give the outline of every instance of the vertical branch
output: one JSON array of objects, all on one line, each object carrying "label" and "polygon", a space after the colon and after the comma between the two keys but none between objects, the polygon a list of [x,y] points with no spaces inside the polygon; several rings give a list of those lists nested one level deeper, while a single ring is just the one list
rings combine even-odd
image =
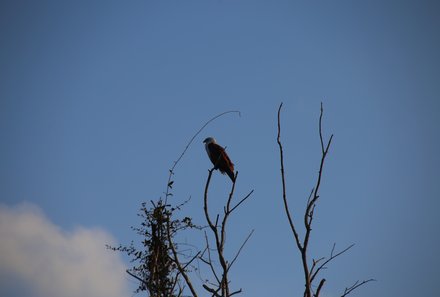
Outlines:
[{"label": "vertical branch", "polygon": [[212,175],[214,169],[210,169],[212,170],[209,170],[208,178],[206,183],[204,197],[204,211],[207,222],[215,237],[215,241],[217,250],[218,250],[219,260],[222,266],[222,267],[226,267],[226,262],[223,256],[223,250],[224,242],[223,244],[224,235],[220,236],[218,229],[217,230],[218,224],[218,216],[217,216],[215,224],[212,221],[209,214],[208,207],[208,191],[210,182]]},{"label": "vertical branch", "polygon": [[289,222],[290,227],[295,239],[297,246],[300,251],[303,249],[297,232],[291,215],[289,209],[287,201],[286,192],[285,174],[284,165],[283,149],[282,144],[280,140],[281,130],[280,118],[281,110],[283,103],[281,103],[278,110],[278,131],[277,142],[279,147],[280,155],[281,176],[282,182],[282,192],[285,211]]},{"label": "vertical branch", "polygon": [[333,138],[333,133],[331,136],[325,148],[324,144],[322,132],[322,124],[323,108],[321,103],[320,115],[319,120],[319,134],[321,146],[321,152],[322,152],[319,170],[317,179],[316,184],[314,188],[313,194],[313,198],[308,202],[306,210],[304,214],[304,224],[306,229],[306,233],[304,239],[304,248],[307,249],[312,228],[311,227],[313,219],[314,211],[316,203],[319,197],[319,193],[324,165],[325,160]]},{"label": "vertical branch", "polygon": [[[214,234],[218,257],[222,268],[222,277],[219,286],[222,292],[222,296],[227,296],[227,288],[228,284],[227,277],[227,264],[223,254],[224,244],[224,237],[225,239],[224,230],[224,226],[225,222],[222,223],[221,232],[221,236],[217,227],[218,224],[218,216],[214,225],[210,217],[208,209],[208,190],[212,175],[214,169],[209,170],[207,181],[205,186],[204,199],[204,211],[206,219],[210,228]],[[235,185],[235,180],[234,183]]]},{"label": "vertical branch", "polygon": [[311,290],[310,275],[307,260],[307,247],[302,244],[290,213],[287,200],[286,191],[284,164],[283,149],[282,144],[280,139],[281,131],[281,126],[280,119],[281,109],[283,104],[281,103],[278,110],[278,131],[277,142],[279,147],[280,155],[281,174],[282,184],[282,192],[285,212],[288,219],[291,230],[294,236],[297,247],[300,252],[303,266],[305,281],[305,297],[311,297]]}]

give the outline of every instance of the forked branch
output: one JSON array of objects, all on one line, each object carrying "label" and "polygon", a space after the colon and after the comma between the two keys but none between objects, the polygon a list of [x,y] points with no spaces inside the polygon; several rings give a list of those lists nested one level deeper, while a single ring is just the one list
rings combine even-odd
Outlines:
[{"label": "forked branch", "polygon": [[235,255],[230,263],[226,259],[224,251],[225,245],[228,220],[233,211],[234,211],[245,201],[250,197],[253,192],[253,190],[243,198],[234,206],[232,206],[232,202],[238,175],[238,172],[236,172],[227,201],[223,209],[223,213],[222,217],[218,214],[216,215],[215,222],[210,216],[208,204],[208,191],[214,168],[209,171],[204,193],[204,211],[206,220],[214,238],[215,248],[220,266],[219,272],[214,264],[212,258],[210,245],[208,237],[205,232],[206,246],[205,250],[208,258],[203,257],[205,253],[200,257],[201,261],[208,265],[217,283],[210,286],[206,284],[202,286],[215,297],[229,297],[239,293],[242,291],[241,289],[231,292],[229,287],[230,283],[228,275],[230,269],[237,259],[245,245],[251,236],[253,231],[249,234]]},{"label": "forked branch", "polygon": [[[321,151],[321,159],[315,185],[309,195],[303,217],[304,233],[303,239],[300,239],[298,227],[295,223],[288,205],[286,188],[283,147],[281,141],[281,109],[283,104],[281,103],[279,107],[277,116],[278,128],[277,142],[279,147],[281,172],[282,190],[282,197],[285,211],[291,231],[295,240],[296,245],[300,253],[304,272],[305,284],[304,297],[319,297],[322,289],[327,279],[322,278],[317,285],[314,284],[318,277],[319,272],[326,267],[327,264],[337,257],[350,249],[354,245],[351,245],[338,253],[334,254],[335,244],[333,247],[330,256],[327,260],[323,257],[313,261],[310,266],[308,262],[308,252],[313,220],[315,214],[316,204],[320,196],[319,195],[325,161],[329,151],[333,137],[333,133],[327,142],[324,141],[322,130],[323,106],[321,105],[319,120],[319,135]],[[342,297],[344,297],[358,287],[370,281],[356,282],[353,286],[346,288]],[[312,287],[318,288],[314,292]]]}]

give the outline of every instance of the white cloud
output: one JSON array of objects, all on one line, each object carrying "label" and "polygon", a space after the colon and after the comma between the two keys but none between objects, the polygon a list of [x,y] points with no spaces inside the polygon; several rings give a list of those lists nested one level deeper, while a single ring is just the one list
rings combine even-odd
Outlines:
[{"label": "white cloud", "polygon": [[77,297],[81,296],[94,297],[120,297],[132,295],[124,274],[125,268],[119,254],[105,249],[105,244],[112,244],[114,240],[111,235],[100,229],[94,229],[78,228],[71,232],[65,232],[48,220],[36,206],[25,204],[13,207],[4,206],[0,204],[0,296],[62,297]]}]

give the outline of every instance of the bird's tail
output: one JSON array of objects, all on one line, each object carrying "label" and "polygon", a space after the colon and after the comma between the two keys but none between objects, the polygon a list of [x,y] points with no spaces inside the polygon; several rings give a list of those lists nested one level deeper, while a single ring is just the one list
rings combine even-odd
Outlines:
[{"label": "bird's tail", "polygon": [[227,174],[230,178],[233,183],[235,180],[235,176],[233,172],[234,171],[228,170],[226,172]]}]

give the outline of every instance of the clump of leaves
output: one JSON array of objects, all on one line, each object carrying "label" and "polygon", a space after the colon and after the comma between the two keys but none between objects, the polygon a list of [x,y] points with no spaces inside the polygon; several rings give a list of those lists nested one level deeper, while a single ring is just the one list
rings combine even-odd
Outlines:
[{"label": "clump of leaves", "polygon": [[130,262],[135,264],[132,268],[127,270],[127,273],[138,280],[139,285],[135,292],[148,291],[150,297],[173,297],[178,296],[182,293],[183,287],[179,278],[180,274],[172,252],[172,244],[176,245],[172,241],[177,233],[182,230],[196,227],[189,216],[182,219],[173,219],[173,213],[181,207],[184,203],[176,207],[172,207],[168,204],[164,204],[164,200],[160,199],[155,203],[151,200],[151,204],[143,203],[138,214],[142,219],[140,226],[131,228],[142,238],[141,243],[141,248],[136,247],[132,240],[129,246],[121,245],[115,247],[107,246],[110,250],[119,251],[125,253],[131,258]]}]

